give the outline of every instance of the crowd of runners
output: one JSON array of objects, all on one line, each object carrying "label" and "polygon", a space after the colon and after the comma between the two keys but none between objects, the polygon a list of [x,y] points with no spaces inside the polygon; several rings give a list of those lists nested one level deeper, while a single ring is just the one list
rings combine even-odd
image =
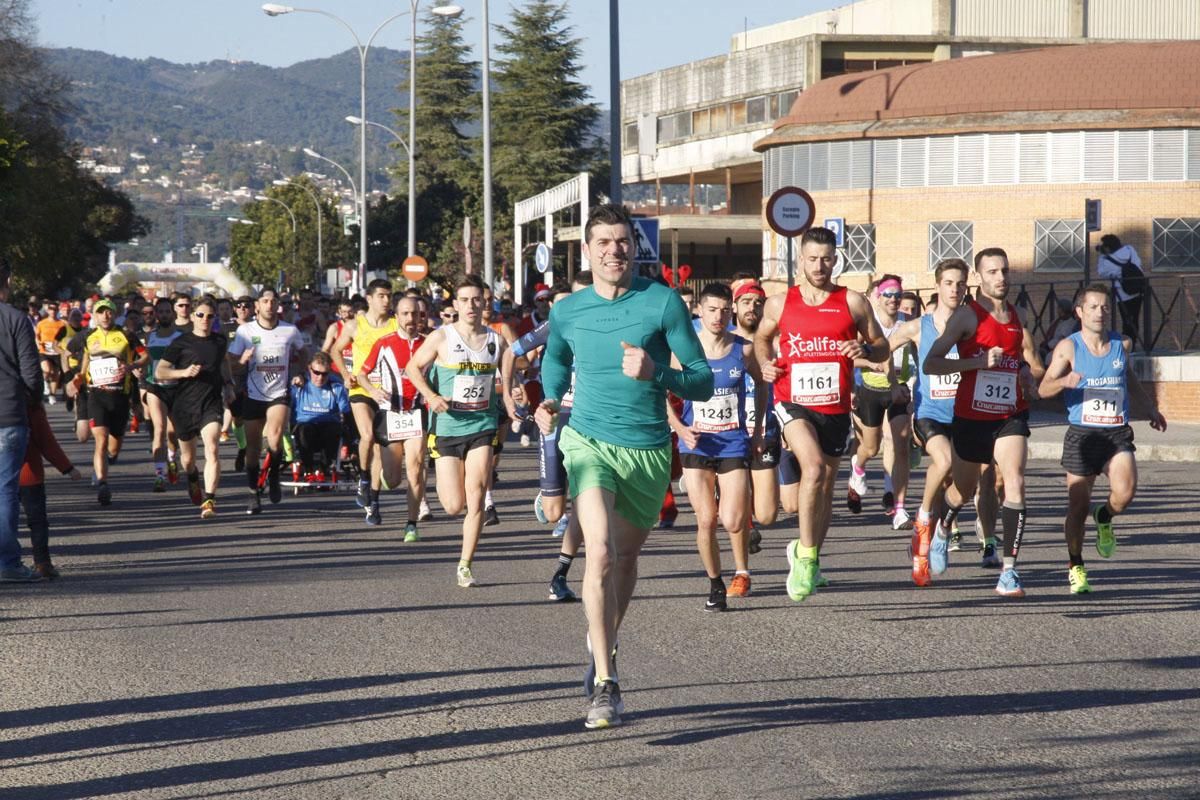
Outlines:
[{"label": "crowd of runners", "polygon": [[[419,525],[434,517],[425,495],[429,463],[441,512],[462,519],[462,547],[454,578],[461,588],[479,585],[473,562],[484,527],[500,523],[493,496],[501,451],[510,434],[539,446],[539,486],[530,515],[561,539],[548,599],[576,600],[567,577],[578,553],[586,554],[580,591],[587,619],[587,728],[619,725],[623,708],[617,673],[618,632],[636,585],[638,555],[651,530],[676,525],[675,490],[686,493],[695,518],[698,567],[709,579],[702,609],[718,613],[753,591],[751,562],[781,510],[795,517],[796,536],[787,543],[787,594],[799,603],[827,584],[820,556],[836,507],[856,516],[872,503],[866,468],[878,454],[885,478],[877,494],[889,527],[906,533],[914,585],[928,586],[947,570],[951,552],[968,549],[956,525],[963,506],[974,504],[978,562],[999,571],[995,592],[1007,598],[1024,595],[1017,564],[1026,518],[1025,475],[1030,402],[1062,394],[1070,424],[1065,437],[1067,584],[1074,594],[1091,591],[1082,551],[1089,519],[1098,553],[1108,559],[1115,550],[1114,518],[1128,507],[1137,489],[1131,409],[1163,431],[1167,424],[1129,367],[1130,339],[1110,330],[1110,291],[1106,283],[1087,287],[1073,300],[1077,329],[1040,353],[1020,310],[1009,302],[1009,259],[999,247],[979,250],[972,265],[952,258],[935,265],[935,292],[923,300],[894,275],[879,275],[863,293],[837,285],[835,236],[815,227],[800,238],[797,286],[772,295],[749,273],[690,292],[637,275],[631,263],[631,222],[624,208],[601,204],[587,219],[583,248],[590,266],[569,285],[539,286],[528,314],[512,313],[477,276],[463,276],[439,298],[377,280],[350,301],[264,290],[256,297],[95,298],[76,303],[31,302],[28,311],[44,374],[46,403],[68,403],[79,442],[93,441],[92,477],[99,505],[116,503],[108,478],[128,432],[148,425],[155,493],[182,479],[203,520],[218,516],[222,441],[236,440],[235,472],[244,485],[221,494],[220,513],[257,515],[291,490],[351,487],[367,526],[391,524],[404,543],[420,542]],[[33,578],[57,576],[46,546],[45,492],[25,509],[35,533]],[[55,443],[45,444],[31,456],[40,475],[43,451],[62,472],[80,476]],[[723,566],[718,526],[726,532],[733,570]],[[1093,500],[1094,481],[1107,475],[1108,497]],[[403,512],[384,500],[403,488]]]}]

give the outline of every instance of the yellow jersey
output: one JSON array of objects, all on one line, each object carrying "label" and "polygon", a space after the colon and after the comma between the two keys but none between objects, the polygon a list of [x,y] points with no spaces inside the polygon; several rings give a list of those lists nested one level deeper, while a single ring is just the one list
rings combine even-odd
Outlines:
[{"label": "yellow jersey", "polygon": [[[361,370],[376,342],[384,336],[397,331],[397,321],[395,317],[390,317],[381,325],[377,327],[370,324],[367,319],[365,314],[359,313],[356,317],[356,329],[352,345],[352,368],[355,375]],[[365,388],[356,385],[349,393],[351,397],[357,396],[370,397],[369,392]],[[367,375],[372,385],[379,387],[381,381],[378,368]]]}]

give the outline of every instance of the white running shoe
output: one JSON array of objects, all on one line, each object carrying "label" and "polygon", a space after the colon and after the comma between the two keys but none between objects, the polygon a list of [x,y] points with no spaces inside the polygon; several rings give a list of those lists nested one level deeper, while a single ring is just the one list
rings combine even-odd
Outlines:
[{"label": "white running shoe", "polygon": [[865,472],[860,475],[856,473],[852,466],[848,484],[851,489],[861,497],[865,497],[869,490],[866,478]]},{"label": "white running shoe", "polygon": [[896,506],[892,520],[892,527],[894,531],[908,530],[913,528],[912,519],[903,506]]}]

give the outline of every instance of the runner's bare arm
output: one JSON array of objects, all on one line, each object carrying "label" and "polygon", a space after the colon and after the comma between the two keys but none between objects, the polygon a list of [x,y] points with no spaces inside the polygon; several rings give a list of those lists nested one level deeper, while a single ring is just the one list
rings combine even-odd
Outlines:
[{"label": "runner's bare arm", "polygon": [[[1131,396],[1140,413],[1147,417],[1153,429],[1164,432],[1167,428],[1167,421],[1159,410],[1155,401],[1149,394],[1133,370],[1130,359],[1126,356],[1126,378]],[[1132,352],[1132,340],[1128,337],[1123,337],[1124,350],[1127,355]]]},{"label": "runner's bare arm", "polygon": [[890,352],[888,345],[868,300],[860,293],[848,290],[846,299],[848,308],[855,322],[861,341],[841,342],[841,351],[844,356],[857,360],[863,360],[873,365],[868,368],[875,369],[875,366],[889,360]]},{"label": "runner's bare arm", "polygon": [[961,341],[975,332],[977,324],[974,312],[969,308],[964,306],[957,309],[950,317],[943,332],[930,347],[922,367],[926,375],[943,375],[982,369],[987,367],[987,358],[983,356],[968,358],[948,359],[945,355]]},{"label": "runner's bare arm", "polygon": [[448,410],[449,404],[447,400],[436,393],[426,379],[425,373],[427,369],[436,359],[441,345],[445,339],[445,333],[439,328],[430,334],[409,361],[406,367],[405,372],[410,382],[414,384],[420,394],[426,399],[429,409],[435,413],[443,413]]},{"label": "runner's bare arm", "polygon": [[341,334],[336,339],[333,344],[327,351],[332,355],[339,354],[348,346],[352,343],[357,327],[357,318],[348,320],[343,326]]},{"label": "runner's bare arm", "polygon": [[514,367],[516,359],[514,352],[511,348],[506,348],[500,360],[500,369],[502,388],[502,396],[506,411],[510,418],[517,419],[516,404],[512,396]]},{"label": "runner's bare arm", "polygon": [[1038,397],[1047,398],[1055,396],[1065,389],[1075,388],[1079,384],[1081,376],[1073,371],[1074,343],[1068,338],[1059,342],[1052,353],[1050,365],[1044,372],[1038,391]]},{"label": "runner's bare arm", "polygon": [[782,370],[775,365],[775,356],[773,343],[778,330],[778,325],[784,302],[784,295],[778,294],[767,299],[764,305],[763,316],[758,328],[754,336],[753,345],[755,358],[760,370],[760,375],[765,382],[772,383],[782,374]]},{"label": "runner's bare arm", "polygon": [[326,330],[322,347],[323,351],[332,355],[334,353],[333,346],[337,338],[337,329],[336,325],[329,325]]},{"label": "runner's bare arm", "polygon": [[890,350],[894,352],[909,344],[919,349],[921,332],[921,316],[902,323],[892,334],[888,340]]}]

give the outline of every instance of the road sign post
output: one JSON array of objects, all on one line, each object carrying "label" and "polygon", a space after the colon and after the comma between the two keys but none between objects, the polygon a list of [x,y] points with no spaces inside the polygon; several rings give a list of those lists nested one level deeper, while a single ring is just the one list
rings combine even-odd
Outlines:
[{"label": "road sign post", "polygon": [[786,264],[788,287],[794,286],[793,245],[792,241],[795,236],[803,234],[812,224],[815,217],[815,204],[811,196],[804,190],[798,187],[783,187],[771,195],[766,204],[766,220],[771,229],[787,240]]},{"label": "road sign post", "polygon": [[552,267],[552,257],[551,248],[543,242],[538,244],[535,253],[535,265],[538,271],[544,275],[550,271]]},{"label": "road sign post", "polygon": [[1090,233],[1101,231],[1102,221],[1102,205],[1100,199],[1086,199],[1085,204],[1085,228],[1084,267],[1083,284],[1085,288],[1089,284],[1091,279],[1091,256]]}]

